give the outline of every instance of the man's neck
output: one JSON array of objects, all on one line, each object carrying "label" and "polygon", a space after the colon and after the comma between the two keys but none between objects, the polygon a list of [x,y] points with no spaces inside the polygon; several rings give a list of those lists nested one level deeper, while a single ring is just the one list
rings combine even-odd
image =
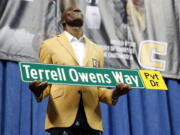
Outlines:
[{"label": "man's neck", "polygon": [[66,29],[65,30],[78,39],[83,35],[83,33],[81,27],[76,27],[66,26]]}]

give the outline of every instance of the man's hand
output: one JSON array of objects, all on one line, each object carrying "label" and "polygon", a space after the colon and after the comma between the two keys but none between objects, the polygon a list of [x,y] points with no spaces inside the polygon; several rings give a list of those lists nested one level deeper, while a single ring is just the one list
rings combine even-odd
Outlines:
[{"label": "man's hand", "polygon": [[127,94],[131,89],[131,86],[130,86],[126,84],[121,83],[117,83],[116,85],[116,89],[113,91],[112,98],[112,102],[114,106],[116,104],[119,97],[120,96]]},{"label": "man's hand", "polygon": [[128,84],[118,83],[116,86],[116,88],[113,93],[114,96],[117,97],[121,96],[128,93],[131,89],[131,86],[127,85]]},{"label": "man's hand", "polygon": [[29,84],[29,89],[38,97],[39,97],[48,85],[48,83],[46,82],[35,81],[30,83]]}]

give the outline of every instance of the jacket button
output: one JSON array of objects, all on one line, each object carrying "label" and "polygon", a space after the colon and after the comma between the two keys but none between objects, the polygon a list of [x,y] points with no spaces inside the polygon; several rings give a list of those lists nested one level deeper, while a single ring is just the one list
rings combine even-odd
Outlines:
[{"label": "jacket button", "polygon": [[83,92],[80,90],[78,90],[78,93],[81,94]]}]

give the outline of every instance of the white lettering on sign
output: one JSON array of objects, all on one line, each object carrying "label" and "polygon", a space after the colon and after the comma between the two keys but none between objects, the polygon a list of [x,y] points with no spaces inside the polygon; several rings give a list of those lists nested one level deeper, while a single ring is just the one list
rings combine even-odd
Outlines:
[{"label": "white lettering on sign", "polygon": [[79,79],[77,71],[74,69],[70,69],[69,72],[70,77],[72,81],[77,82],[78,82]]},{"label": "white lettering on sign", "polygon": [[30,72],[31,77],[34,79],[38,79],[38,77],[37,74],[38,76],[37,70],[33,69],[31,69]]},{"label": "white lettering on sign", "polygon": [[112,70],[112,73],[116,81],[116,82],[123,83],[124,83],[123,77],[121,72],[113,72]]},{"label": "white lettering on sign", "polygon": [[24,69],[25,67],[26,76],[29,80],[30,77],[29,70],[30,65],[23,65]]},{"label": "white lettering on sign", "polygon": [[57,68],[57,72],[56,70],[45,70],[41,69],[35,70],[37,69],[31,69],[30,65],[23,65],[22,68],[23,66],[25,70],[26,76],[28,79],[31,78],[35,80],[39,79],[40,80],[44,80],[42,79],[48,80],[53,79],[51,80],[59,81],[57,80],[66,81],[66,78],[65,73],[63,68]]},{"label": "white lettering on sign", "polygon": [[51,78],[54,80],[58,80],[58,75],[56,71],[52,70],[51,73]]},{"label": "white lettering on sign", "polygon": [[39,76],[41,81],[43,79],[43,75],[41,74],[45,71],[40,69],[39,70]]},{"label": "white lettering on sign", "polygon": [[81,72],[81,73],[77,71],[74,69],[70,69],[69,71],[69,75],[72,81],[76,82],[78,81],[87,82],[91,81],[93,83],[105,83],[103,84],[107,83],[110,84],[111,82],[111,81],[108,74],[94,73],[87,73]]},{"label": "white lettering on sign", "polygon": [[[121,83],[128,84],[134,88],[138,87],[139,88],[144,88],[142,80],[140,76],[137,71],[133,70],[134,71],[122,70],[117,70],[113,69],[113,70],[106,69],[100,70],[102,69],[93,68],[95,69],[90,68],[74,67],[51,65],[47,65],[47,67],[43,66],[45,65],[40,66],[40,64],[37,64],[37,66],[32,64],[32,65],[25,64],[21,66],[21,76],[23,77],[23,81],[27,81],[28,82],[37,80],[42,81],[46,81],[53,84],[53,83],[58,84],[70,84],[90,86],[97,86],[114,87],[116,83]],[[155,73],[156,74],[151,74],[145,73],[145,78],[159,79],[159,75]],[[158,84],[151,81],[149,82],[153,85],[157,85]]]},{"label": "white lettering on sign", "polygon": [[95,74],[91,73],[90,72],[89,77],[91,81],[91,82],[96,83],[97,83],[96,77]]},{"label": "white lettering on sign", "polygon": [[83,82],[88,82],[88,73],[78,73],[80,77]]},{"label": "white lettering on sign", "polygon": [[113,71],[111,72],[116,81],[117,82],[121,83],[125,83],[131,85],[134,83],[137,87],[139,86],[138,81],[138,76],[128,75],[123,75],[123,73],[121,72],[115,72]]},{"label": "white lettering on sign", "polygon": [[106,80],[106,83],[111,84],[109,83],[113,83],[112,82],[109,77],[109,74],[105,74],[104,76]]}]

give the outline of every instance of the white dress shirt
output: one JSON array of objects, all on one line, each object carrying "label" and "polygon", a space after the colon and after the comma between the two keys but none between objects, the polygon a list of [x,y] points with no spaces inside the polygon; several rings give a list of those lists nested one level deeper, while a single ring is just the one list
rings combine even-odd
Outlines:
[{"label": "white dress shirt", "polygon": [[65,31],[65,33],[69,41],[70,42],[73,49],[77,58],[78,62],[80,66],[83,66],[84,62],[85,52],[85,38],[84,40],[85,35],[84,35],[78,39],[69,33],[70,32]]}]

